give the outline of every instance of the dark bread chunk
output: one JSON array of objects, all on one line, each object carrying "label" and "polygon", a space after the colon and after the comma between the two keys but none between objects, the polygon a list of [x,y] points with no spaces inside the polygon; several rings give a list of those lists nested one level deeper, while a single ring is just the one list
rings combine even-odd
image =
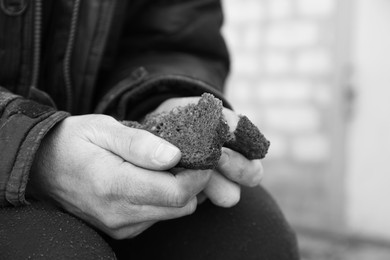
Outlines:
[{"label": "dark bread chunk", "polygon": [[227,139],[228,131],[228,126],[222,115],[222,102],[210,94],[204,94],[197,104],[190,104],[186,106],[177,108],[168,113],[148,114],[141,124],[123,122],[127,126],[139,128],[146,130],[166,140],[178,147],[182,153],[182,158],[177,166],[192,169],[210,169],[215,168],[221,155],[221,148]]},{"label": "dark bread chunk", "polygon": [[224,146],[236,151],[240,153],[250,160],[257,159],[263,159],[267,153],[270,143],[253,123],[245,116],[240,116],[239,123],[238,121],[237,127],[233,134],[233,138],[232,138],[225,143]]},{"label": "dark bread chunk", "polygon": [[222,146],[225,146],[239,152],[249,159],[259,159],[264,158],[270,144],[260,132],[258,128],[245,116],[241,116],[236,129],[234,133],[230,133],[228,125],[222,113],[222,101],[216,98],[212,94],[205,93],[197,104],[190,104],[183,107],[178,107],[168,113],[154,113],[147,115],[141,123],[130,121],[123,121],[122,123],[127,126],[146,130],[168,141],[178,147],[182,153],[182,157],[177,167],[181,167],[191,169],[212,169],[216,167],[220,158]]}]

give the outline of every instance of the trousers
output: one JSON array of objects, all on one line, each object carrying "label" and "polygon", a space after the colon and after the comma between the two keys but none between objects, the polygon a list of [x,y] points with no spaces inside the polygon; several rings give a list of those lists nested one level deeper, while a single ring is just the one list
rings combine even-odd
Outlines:
[{"label": "trousers", "polygon": [[133,239],[115,240],[101,233],[77,218],[55,207],[43,202],[33,202],[29,206],[0,209],[0,259],[149,259],[200,259],[227,260],[231,259],[288,260],[299,260],[299,255],[296,236],[275,201],[263,187],[243,188],[240,202],[232,208],[220,208],[207,201],[197,207],[196,212],[188,216],[157,223]]}]

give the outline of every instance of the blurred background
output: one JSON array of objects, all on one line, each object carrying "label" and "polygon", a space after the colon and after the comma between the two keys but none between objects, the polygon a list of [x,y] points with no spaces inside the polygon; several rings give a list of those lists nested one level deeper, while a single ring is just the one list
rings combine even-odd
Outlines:
[{"label": "blurred background", "polygon": [[223,0],[225,12],[225,23],[223,31],[232,55],[232,73],[228,81],[227,95],[237,111],[248,116],[272,142],[269,153],[263,163],[266,170],[263,184],[272,194],[297,232],[303,259],[339,259],[390,260],[390,170],[388,165],[390,160],[390,0]]}]

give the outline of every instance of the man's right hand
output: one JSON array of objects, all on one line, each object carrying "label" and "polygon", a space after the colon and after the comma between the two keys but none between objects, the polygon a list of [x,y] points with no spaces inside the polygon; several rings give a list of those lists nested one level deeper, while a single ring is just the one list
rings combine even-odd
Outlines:
[{"label": "man's right hand", "polygon": [[45,136],[34,160],[27,191],[34,196],[51,200],[73,214],[83,219],[114,238],[119,239],[134,237],[158,221],[175,218],[191,214],[197,207],[196,195],[206,187],[211,175],[211,171],[203,171],[185,170],[175,175],[165,171],[177,164],[181,156],[179,149],[166,141],[146,131],[125,127],[113,118],[105,115],[86,115],[68,117],[54,128]]}]

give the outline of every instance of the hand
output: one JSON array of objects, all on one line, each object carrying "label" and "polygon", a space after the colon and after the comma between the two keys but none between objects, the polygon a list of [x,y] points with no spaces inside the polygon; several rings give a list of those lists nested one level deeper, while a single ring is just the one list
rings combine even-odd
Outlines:
[{"label": "hand", "polygon": [[121,124],[111,117],[102,115],[70,116],[49,132],[42,142],[34,161],[28,187],[28,192],[37,197],[51,200],[58,204],[66,210],[98,228],[114,238],[118,239],[134,237],[158,221],[175,218],[190,214],[195,210],[197,203],[196,194],[204,189],[210,178],[211,173],[200,171],[183,171],[175,175],[165,171],[175,165],[180,159],[181,155],[179,149],[164,140],[146,131],[126,127]]},{"label": "hand", "polygon": [[[202,193],[198,195],[198,202],[202,202],[205,197],[209,198],[214,204],[223,207],[231,207],[240,201],[240,185],[248,186],[251,187],[259,185],[263,175],[263,168],[260,160],[248,160],[242,155],[228,148],[222,147],[222,155],[218,164],[217,168],[212,171],[211,179]],[[178,106],[184,106],[191,103],[197,103],[200,97],[189,97],[187,98],[172,98],[162,103],[154,112],[158,112],[169,111]],[[239,117],[236,113],[229,109],[223,107],[223,113],[230,129],[229,131],[232,132],[236,129]]]}]

